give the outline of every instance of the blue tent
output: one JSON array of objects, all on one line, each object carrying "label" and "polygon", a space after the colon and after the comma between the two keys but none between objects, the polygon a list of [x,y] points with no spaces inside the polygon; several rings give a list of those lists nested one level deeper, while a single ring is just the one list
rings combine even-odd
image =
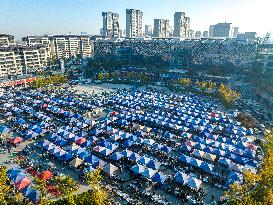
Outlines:
[{"label": "blue tent", "polygon": [[218,163],[219,163],[229,166],[231,162],[231,160],[223,157],[220,157],[218,161]]},{"label": "blue tent", "polygon": [[100,154],[105,155],[103,156],[107,156],[110,155],[113,151],[109,149],[105,148],[101,150],[100,149]]},{"label": "blue tent", "polygon": [[65,155],[67,152],[63,150],[60,150],[54,154],[55,156],[61,158],[61,156]]},{"label": "blue tent", "polygon": [[135,144],[135,142],[130,140],[125,140],[127,141],[123,142],[123,145],[126,147],[130,147]]},{"label": "blue tent", "polygon": [[129,158],[133,153],[132,151],[126,149],[121,152],[121,153],[123,157]]},{"label": "blue tent", "polygon": [[12,177],[18,175],[20,173],[22,173],[22,170],[18,168],[13,168],[7,171],[7,175],[8,177]]},{"label": "blue tent", "polygon": [[258,162],[253,160],[250,160],[246,162],[246,164],[253,167],[257,167],[258,166]]},{"label": "blue tent", "polygon": [[102,146],[107,147],[107,146],[113,144],[109,141],[104,139],[104,140],[99,143],[98,145]]},{"label": "blue tent", "polygon": [[16,120],[16,123],[20,125],[26,124],[26,121],[24,119],[20,118]]},{"label": "blue tent", "polygon": [[245,165],[245,164],[247,160],[246,158],[241,157],[237,155],[235,155],[233,159],[235,162]]},{"label": "blue tent", "polygon": [[161,165],[162,164],[158,162],[153,160],[150,160],[147,164],[147,166],[153,169],[154,169],[158,170]]},{"label": "blue tent", "polygon": [[136,153],[134,153],[130,156],[130,160],[137,161],[142,157],[138,154]]},{"label": "blue tent", "polygon": [[54,145],[50,143],[51,144],[47,144],[44,146],[43,147],[48,151],[55,148],[55,146]]},{"label": "blue tent", "polygon": [[232,171],[229,175],[226,183],[225,186],[228,187],[232,184],[237,181],[241,181],[243,177],[242,176],[242,175],[236,172]]},{"label": "blue tent", "polygon": [[138,174],[140,174],[144,172],[145,171],[145,167],[141,165],[138,164],[136,165],[131,168],[132,171]]},{"label": "blue tent", "polygon": [[191,176],[188,180],[188,182],[186,184],[190,187],[194,189],[199,189],[202,183],[202,181],[196,178],[192,177]]},{"label": "blue tent", "polygon": [[181,184],[186,184],[188,182],[189,176],[183,172],[177,172],[174,177],[174,181],[175,181]]},{"label": "blue tent", "polygon": [[43,130],[41,129],[43,128],[38,127],[32,130],[32,131],[36,133],[41,134]]},{"label": "blue tent", "polygon": [[99,158],[97,156],[93,155],[90,156],[85,159],[86,163],[87,162],[95,166],[95,167],[99,166]]},{"label": "blue tent", "polygon": [[61,156],[61,159],[64,161],[68,161],[74,158],[70,153],[65,153],[65,154]]},{"label": "blue tent", "polygon": [[55,143],[55,144],[59,146],[64,146],[68,144],[68,141],[62,138]]},{"label": "blue tent", "polygon": [[151,179],[154,175],[156,172],[157,171],[149,168],[145,168],[144,172],[141,173],[141,175],[142,175],[146,178]]},{"label": "blue tent", "polygon": [[104,147],[108,148],[106,149],[114,150],[118,148],[119,144],[120,143],[114,142],[116,143],[111,143]]},{"label": "blue tent", "polygon": [[15,183],[26,177],[26,174],[22,172],[18,173],[14,175],[10,175],[9,178],[11,180]]},{"label": "blue tent", "polygon": [[86,141],[80,145],[83,147],[89,147],[94,144],[93,143],[93,142],[89,140]]},{"label": "blue tent", "polygon": [[151,159],[145,156],[142,156],[137,162],[141,164],[146,165],[151,161]]},{"label": "blue tent", "polygon": [[96,135],[96,136],[102,132],[102,130],[96,129],[94,130],[92,130],[92,134]]},{"label": "blue tent", "polygon": [[25,196],[29,195],[31,192],[35,191],[35,190],[31,188],[31,183],[30,185],[20,190],[21,193]]},{"label": "blue tent", "polygon": [[202,162],[201,166],[199,167],[202,169],[207,172],[212,172],[213,170],[213,165],[206,162]]},{"label": "blue tent", "polygon": [[138,137],[134,135],[133,135],[129,137],[128,140],[135,141],[139,138]]},{"label": "blue tent", "polygon": [[89,152],[84,150],[85,151],[82,151],[77,154],[79,158],[84,159],[90,156],[90,153]]},{"label": "blue tent", "polygon": [[158,143],[154,143],[152,146],[153,149],[157,149],[157,150],[161,148],[162,146],[162,145]]},{"label": "blue tent", "polygon": [[169,147],[165,145],[164,145],[159,149],[162,151],[168,153],[172,151],[172,148]]},{"label": "blue tent", "polygon": [[123,156],[120,152],[116,152],[114,153],[109,157],[112,159],[116,161],[117,161],[123,157]]},{"label": "blue tent", "polygon": [[192,159],[192,157],[184,155],[185,154],[181,154],[181,157],[180,155],[179,160],[186,163],[190,163],[190,162]]},{"label": "blue tent", "polygon": [[249,149],[245,149],[243,152],[243,156],[253,159],[255,156],[255,152],[253,150]]},{"label": "blue tent", "polygon": [[34,190],[27,195],[25,196],[28,198],[33,202],[37,203],[40,199],[40,191],[36,190]]},{"label": "blue tent", "polygon": [[0,125],[0,133],[6,133],[10,131],[10,129],[6,126],[4,125]]},{"label": "blue tent", "polygon": [[161,184],[164,184],[165,182],[169,177],[168,176],[163,174],[159,172],[156,172],[152,178],[153,181]]},{"label": "blue tent", "polygon": [[203,161],[193,158],[192,159],[189,163],[191,165],[196,167],[200,167]]}]

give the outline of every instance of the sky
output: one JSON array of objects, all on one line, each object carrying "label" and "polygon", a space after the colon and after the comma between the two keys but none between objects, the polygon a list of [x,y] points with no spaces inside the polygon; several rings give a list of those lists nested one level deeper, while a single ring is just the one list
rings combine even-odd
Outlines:
[{"label": "sky", "polygon": [[273,0],[0,0],[0,33],[5,33],[15,35],[16,40],[26,35],[61,34],[67,34],[70,32],[73,34],[80,34],[80,32],[86,32],[89,34],[99,34],[99,31],[102,26],[102,19],[101,12],[106,11],[111,11],[119,14],[119,20],[121,29],[125,29],[126,18],[125,9],[140,9],[143,13],[143,21],[145,26],[147,24],[152,25],[155,18],[159,18],[170,19],[171,26],[173,27],[173,16],[174,12],[185,12],[191,19],[191,29],[201,31],[208,30],[209,26],[220,22],[228,22],[235,26],[239,26],[239,32],[252,31],[256,31],[259,36],[263,36],[266,32],[273,32]]}]

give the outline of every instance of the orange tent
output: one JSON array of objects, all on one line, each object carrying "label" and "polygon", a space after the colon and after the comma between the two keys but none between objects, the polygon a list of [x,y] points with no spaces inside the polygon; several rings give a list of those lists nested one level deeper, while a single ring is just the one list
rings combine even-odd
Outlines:
[{"label": "orange tent", "polygon": [[15,183],[15,186],[17,190],[20,190],[24,188],[30,184],[31,184],[31,181],[27,178],[26,177],[24,178],[19,181]]},{"label": "orange tent", "polygon": [[52,171],[46,170],[36,176],[40,179],[46,180],[50,179],[53,175],[53,173],[51,172]]}]

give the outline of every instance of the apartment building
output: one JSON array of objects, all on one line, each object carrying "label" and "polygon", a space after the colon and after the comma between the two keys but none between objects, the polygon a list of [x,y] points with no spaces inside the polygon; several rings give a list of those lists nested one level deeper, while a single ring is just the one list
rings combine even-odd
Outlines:
[{"label": "apartment building", "polygon": [[14,36],[5,34],[0,34],[0,47],[3,46],[8,46],[15,45],[15,43]]},{"label": "apartment building", "polygon": [[127,38],[136,37],[142,37],[143,35],[143,15],[142,11],[133,9],[126,9],[126,36]]},{"label": "apartment building", "polygon": [[189,37],[190,27],[190,18],[185,16],[185,12],[175,12],[174,17],[174,34],[173,32],[174,37],[184,38]]},{"label": "apartment building", "polygon": [[210,25],[209,32],[209,37],[211,37],[226,38],[230,37],[231,29],[231,23],[226,23],[227,22],[223,23],[219,23],[214,25]]},{"label": "apartment building", "polygon": [[92,42],[89,36],[80,36],[80,55],[83,57],[91,57],[94,55],[94,51],[93,40]]},{"label": "apartment building", "polygon": [[153,36],[156,37],[170,37],[171,28],[170,27],[170,21],[167,19],[154,19],[154,29]]},{"label": "apartment building", "polygon": [[5,48],[0,48],[0,77],[3,77],[11,75],[13,76],[22,74],[21,57],[18,53],[12,50]]},{"label": "apartment building", "polygon": [[48,52],[50,55],[51,58],[51,45],[50,41],[49,36],[45,36],[47,35],[43,36],[27,36],[22,38],[23,43],[29,46],[43,45],[48,51]]},{"label": "apartment building", "polygon": [[29,36],[25,37],[22,39],[28,46],[39,45],[41,45],[45,47],[50,55],[49,57],[56,57],[57,59],[75,57],[80,54],[83,57],[91,57],[93,54],[93,44],[89,36],[85,35],[56,35],[52,36]]},{"label": "apartment building", "polygon": [[117,13],[107,12],[102,12],[103,22],[102,35],[106,37],[119,37],[119,21],[118,23],[119,15]]},{"label": "apartment building", "polygon": [[38,70],[42,67],[46,66],[48,61],[49,55],[49,53],[47,49],[40,45],[38,46],[17,46],[1,47],[0,50],[0,77],[2,77],[20,75],[24,73],[30,73],[34,71]]}]

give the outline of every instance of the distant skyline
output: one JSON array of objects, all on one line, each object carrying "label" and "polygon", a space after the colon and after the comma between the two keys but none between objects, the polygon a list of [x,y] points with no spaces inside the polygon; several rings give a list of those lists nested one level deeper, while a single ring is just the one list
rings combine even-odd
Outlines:
[{"label": "distant skyline", "polygon": [[234,26],[239,27],[239,32],[254,31],[258,33],[258,36],[263,36],[267,32],[273,32],[273,14],[272,10],[273,4],[272,0],[192,0],[188,1],[184,0],[100,0],[96,1],[92,0],[0,0],[0,33],[14,34],[17,40],[26,35],[61,34],[69,34],[67,33],[78,34],[85,31],[89,34],[99,34],[100,28],[102,28],[102,18],[101,13],[104,11],[111,11],[119,14],[120,28],[124,30],[126,26],[126,9],[138,9],[143,11],[143,25],[152,25],[155,18],[169,19],[173,28],[173,14],[180,11],[185,12],[187,16],[191,18],[191,29],[201,31],[208,31],[210,25],[222,22],[230,22]]}]

